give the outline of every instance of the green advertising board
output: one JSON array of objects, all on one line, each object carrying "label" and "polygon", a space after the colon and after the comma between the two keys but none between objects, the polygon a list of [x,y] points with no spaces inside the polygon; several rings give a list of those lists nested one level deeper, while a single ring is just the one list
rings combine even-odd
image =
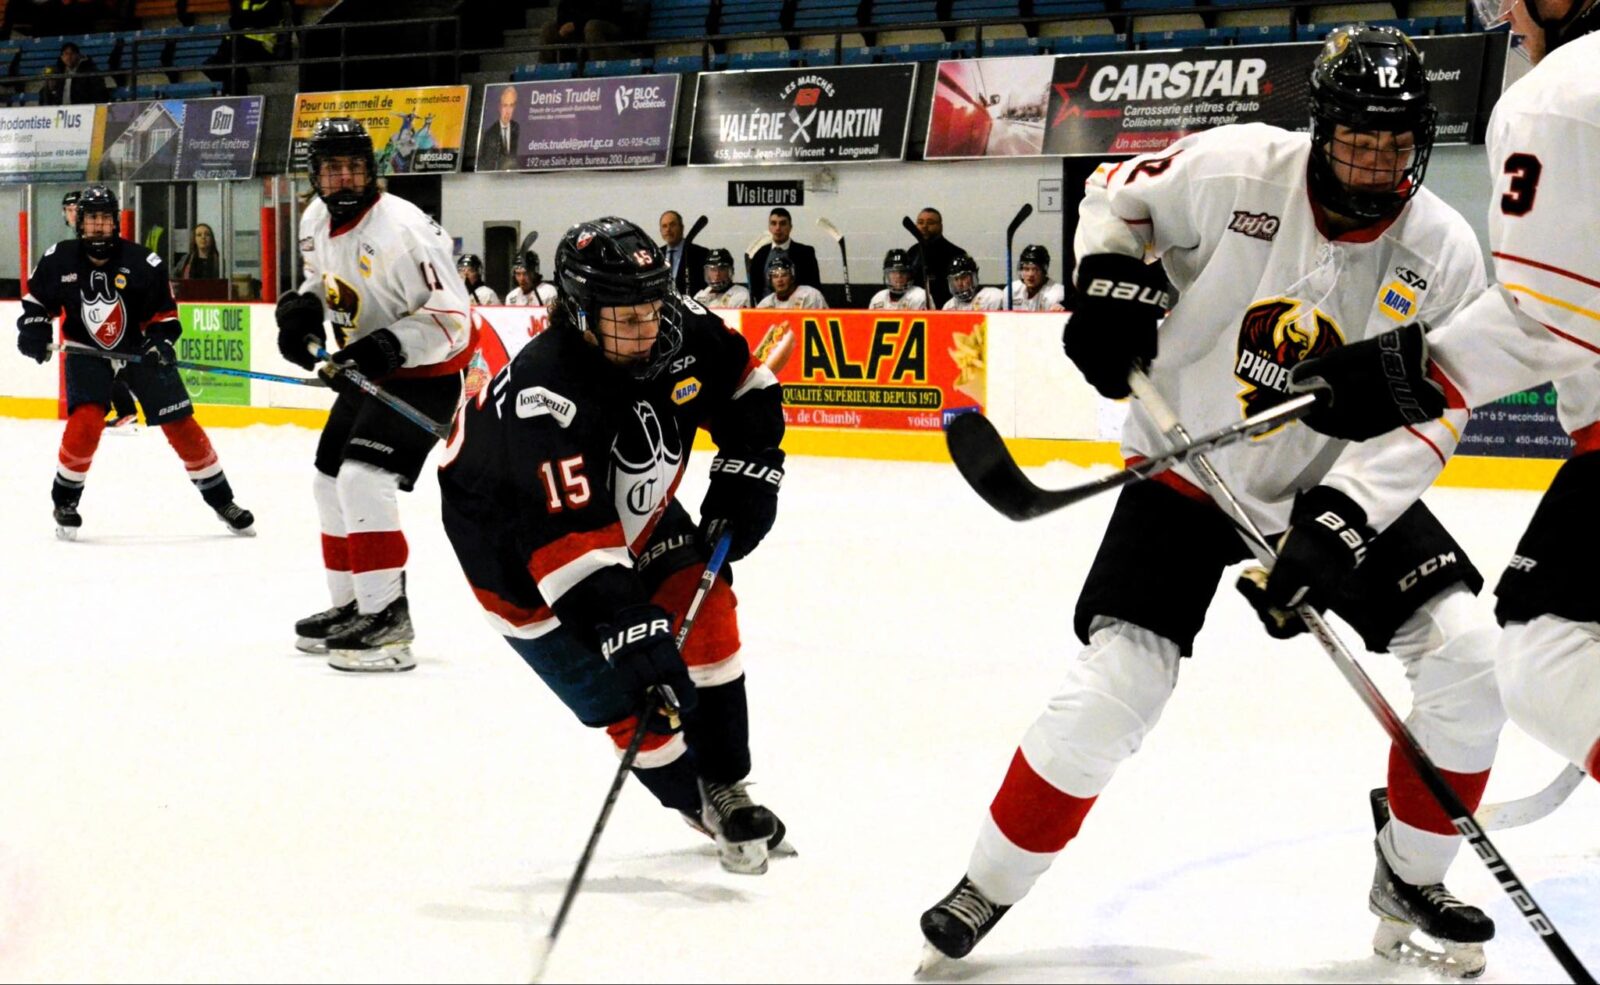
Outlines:
[{"label": "green advertising board", "polygon": [[[250,370],[250,337],[251,307],[246,305],[183,303],[178,308],[183,331],[176,347],[178,360],[243,370]],[[251,401],[251,380],[247,378],[182,369],[181,374],[195,404],[230,405],[248,406]]]}]

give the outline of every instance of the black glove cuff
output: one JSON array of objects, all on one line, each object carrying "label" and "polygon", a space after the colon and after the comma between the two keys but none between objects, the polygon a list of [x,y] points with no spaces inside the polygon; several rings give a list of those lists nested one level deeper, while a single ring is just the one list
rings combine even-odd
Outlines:
[{"label": "black glove cuff", "polygon": [[143,331],[147,342],[162,342],[172,346],[181,335],[181,325],[175,321],[167,320],[148,327]]},{"label": "black glove cuff", "polygon": [[1291,525],[1340,543],[1349,549],[1358,564],[1376,533],[1368,526],[1365,510],[1346,494],[1328,485],[1319,485],[1298,495],[1291,513]]},{"label": "black glove cuff", "polygon": [[1102,253],[1086,256],[1079,260],[1076,285],[1081,299],[1092,303],[1099,300],[1109,300],[1150,306],[1158,313],[1165,311],[1169,304],[1164,272],[1158,264],[1146,264],[1141,259],[1121,254]]},{"label": "black glove cuff", "polygon": [[714,457],[710,467],[710,477],[714,480],[722,477],[737,478],[770,486],[774,494],[778,491],[785,473],[783,467],[787,454],[780,448],[742,454],[720,453]]},{"label": "black glove cuff", "polygon": [[618,657],[641,648],[672,640],[672,619],[665,610],[655,604],[630,605],[618,611],[608,623],[601,623],[597,628],[601,654],[609,662],[615,663]]}]

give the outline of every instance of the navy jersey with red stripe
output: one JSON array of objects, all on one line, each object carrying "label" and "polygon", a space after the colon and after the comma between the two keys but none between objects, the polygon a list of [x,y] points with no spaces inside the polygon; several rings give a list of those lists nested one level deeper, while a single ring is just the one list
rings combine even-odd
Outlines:
[{"label": "navy jersey with red stripe", "polygon": [[25,307],[32,301],[52,317],[65,312],[64,333],[67,340],[107,351],[138,352],[143,346],[145,333],[159,325],[163,336],[175,340],[181,330],[166,265],[157,254],[138,244],[118,238],[110,260],[96,267],[83,252],[77,239],[59,241],[45,252],[29,278],[29,294],[23,299]]},{"label": "navy jersey with red stripe", "polygon": [[779,447],[783,434],[780,387],[768,367],[753,358],[746,340],[692,300],[670,300],[682,320],[684,342],[665,370],[652,380],[637,381],[612,365],[574,330],[556,327],[535,338],[458,413],[440,472],[445,527],[471,586],[493,624],[502,634],[533,639],[563,624],[586,640],[623,607],[649,601],[633,562],[672,499],[686,467],[697,429],[705,429],[721,450],[737,454]]}]

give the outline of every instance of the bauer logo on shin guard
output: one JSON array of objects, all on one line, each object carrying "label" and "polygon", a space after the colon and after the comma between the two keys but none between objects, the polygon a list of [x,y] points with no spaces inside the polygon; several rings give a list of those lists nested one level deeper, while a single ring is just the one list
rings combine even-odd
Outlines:
[{"label": "bauer logo on shin guard", "polygon": [[622,649],[656,636],[671,637],[671,627],[669,621],[664,618],[658,618],[642,623],[638,623],[621,630],[602,642],[602,655],[609,661]]}]

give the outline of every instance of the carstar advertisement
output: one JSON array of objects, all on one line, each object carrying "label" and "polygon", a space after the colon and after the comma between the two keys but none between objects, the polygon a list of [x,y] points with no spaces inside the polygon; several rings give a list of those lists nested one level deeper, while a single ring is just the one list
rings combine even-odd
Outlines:
[{"label": "carstar advertisement", "polygon": [[786,424],[811,427],[939,431],[950,413],[982,408],[986,397],[986,320],[983,312],[820,311],[753,309],[740,312],[740,329],[756,355],[772,369],[784,387],[784,412]]},{"label": "carstar advertisement", "polygon": [[[1321,43],[948,61],[939,62],[926,146],[927,159],[948,158],[1137,154],[1158,151],[1188,134],[1229,124],[1266,123],[1294,130],[1308,129],[1309,76]],[[1478,121],[1480,86],[1487,51],[1485,34],[1417,39],[1438,111],[1436,143],[1470,143]]]},{"label": "carstar advertisement", "polygon": [[670,163],[680,75],[647,75],[612,78],[565,80],[487,86],[477,138],[475,170],[480,172],[663,167]]},{"label": "carstar advertisement", "polygon": [[689,165],[711,166],[893,161],[904,160],[916,64],[704,73],[699,76],[689,159]]},{"label": "carstar advertisement", "polygon": [[403,89],[306,93],[296,95],[292,125],[288,171],[295,174],[307,172],[308,142],[317,121],[328,117],[351,117],[364,125],[373,140],[379,175],[456,172],[461,168],[470,86],[441,86]]}]

